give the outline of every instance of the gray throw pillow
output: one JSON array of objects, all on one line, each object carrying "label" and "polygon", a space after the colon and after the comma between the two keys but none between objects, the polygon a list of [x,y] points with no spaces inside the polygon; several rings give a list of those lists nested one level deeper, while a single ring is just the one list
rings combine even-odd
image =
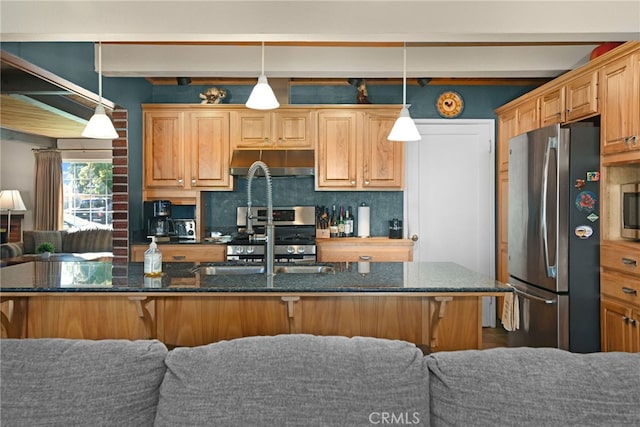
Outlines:
[{"label": "gray throw pillow", "polygon": [[500,348],[488,350],[433,353],[426,358],[430,373],[431,401],[431,422],[433,426],[612,426],[640,426],[640,354],[611,353],[577,354],[550,348]]},{"label": "gray throw pillow", "polygon": [[3,339],[1,343],[0,384],[0,422],[2,426],[29,426],[48,425],[73,426],[153,426],[158,397],[158,390],[165,372],[164,360],[168,349],[158,341],[142,341],[108,340],[101,341],[54,339]]},{"label": "gray throw pillow", "polygon": [[280,335],[273,337],[253,337],[220,342],[196,348],[175,348],[167,357],[167,373],[161,387],[156,425],[161,426],[216,426],[367,426],[394,422],[398,424],[429,425],[428,396],[428,376],[421,351],[411,343],[370,338],[323,337],[307,335]]}]

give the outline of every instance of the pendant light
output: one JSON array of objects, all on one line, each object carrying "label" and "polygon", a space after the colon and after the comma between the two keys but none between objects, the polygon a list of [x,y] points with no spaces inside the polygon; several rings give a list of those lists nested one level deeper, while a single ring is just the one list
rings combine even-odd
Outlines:
[{"label": "pendant light", "polygon": [[118,138],[118,134],[115,129],[112,122],[106,114],[104,107],[102,104],[102,65],[101,42],[98,42],[98,57],[99,91],[99,102],[93,115],[82,132],[82,136],[87,138],[102,139],[113,139]]},{"label": "pendant light", "polygon": [[254,87],[245,105],[249,108],[260,110],[268,110],[278,108],[280,105],[271,87],[269,86],[266,75],[264,73],[264,42],[262,42],[262,71],[257,83]]},{"label": "pendant light", "polygon": [[400,115],[394,124],[389,135],[388,135],[387,139],[391,141],[417,141],[421,140],[421,136],[416,127],[415,123],[410,116],[406,102],[406,42],[403,45],[403,106],[401,110]]}]

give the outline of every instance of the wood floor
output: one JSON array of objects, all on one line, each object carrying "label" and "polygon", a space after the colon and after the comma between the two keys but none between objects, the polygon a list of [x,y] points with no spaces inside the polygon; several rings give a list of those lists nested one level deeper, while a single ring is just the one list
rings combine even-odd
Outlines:
[{"label": "wood floor", "polygon": [[499,323],[495,328],[485,327],[482,329],[483,335],[483,349],[493,348],[500,347],[507,347],[507,331]]}]

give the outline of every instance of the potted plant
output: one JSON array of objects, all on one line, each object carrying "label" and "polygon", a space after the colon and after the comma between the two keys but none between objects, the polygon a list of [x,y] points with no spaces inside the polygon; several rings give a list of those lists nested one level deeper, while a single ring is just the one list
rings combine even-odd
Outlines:
[{"label": "potted plant", "polygon": [[36,253],[37,253],[41,254],[42,258],[49,258],[51,254],[55,252],[53,244],[49,242],[41,242],[36,249]]}]

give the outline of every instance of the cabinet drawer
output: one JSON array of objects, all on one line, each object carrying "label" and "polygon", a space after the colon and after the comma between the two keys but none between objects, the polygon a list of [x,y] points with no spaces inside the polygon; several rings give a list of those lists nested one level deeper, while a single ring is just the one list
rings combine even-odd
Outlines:
[{"label": "cabinet drawer", "polygon": [[[226,245],[194,244],[186,244],[172,245],[161,244],[157,247],[161,251],[163,258],[163,262],[224,262],[226,259]],[[144,262],[144,253],[148,247],[144,245],[131,245],[131,262]]]},{"label": "cabinet drawer", "polygon": [[333,239],[317,240],[317,257],[319,262],[356,262],[360,261],[383,262],[405,262],[412,261],[413,257],[413,242],[406,240],[398,240],[374,237],[370,239],[361,239],[357,238],[349,239]]},{"label": "cabinet drawer", "polygon": [[629,245],[622,245],[607,243],[603,243],[601,247],[601,266],[604,268],[612,269],[631,274],[640,275],[640,250],[637,249]]},{"label": "cabinet drawer", "polygon": [[634,276],[608,271],[604,271],[601,276],[601,293],[605,295],[638,305],[640,305],[640,278]]}]

